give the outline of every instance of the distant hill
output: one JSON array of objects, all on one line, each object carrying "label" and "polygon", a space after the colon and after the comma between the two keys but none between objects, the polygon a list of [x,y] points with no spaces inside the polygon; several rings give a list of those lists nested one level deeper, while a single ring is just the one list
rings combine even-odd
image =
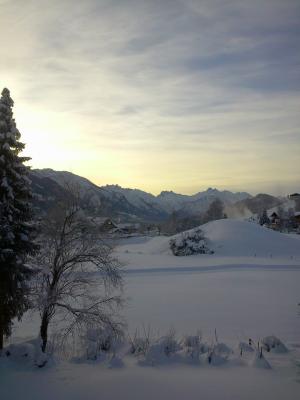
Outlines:
[{"label": "distant hill", "polygon": [[283,200],[273,196],[266,194],[259,194],[255,196],[250,198],[246,198],[242,200],[235,203],[235,206],[237,210],[238,210],[242,213],[246,213],[246,211],[250,211],[253,214],[260,214],[265,210],[271,209],[280,205],[283,203]]},{"label": "distant hill", "polygon": [[179,194],[169,191],[163,191],[158,196],[136,189],[123,188],[118,185],[108,185],[100,187],[94,184],[87,179],[66,171],[55,171],[51,169],[44,169],[40,170],[32,170],[30,176],[32,183],[32,188],[35,195],[34,199],[36,208],[44,212],[66,196],[66,185],[76,186],[79,192],[81,205],[89,214],[114,217],[126,221],[147,221],[156,222],[164,220],[174,211],[179,212],[184,215],[198,215],[206,211],[213,200],[217,198],[223,201],[225,205],[251,200],[251,195],[245,192],[234,193],[229,191],[221,191],[210,188],[205,191],[197,193],[191,196]]}]

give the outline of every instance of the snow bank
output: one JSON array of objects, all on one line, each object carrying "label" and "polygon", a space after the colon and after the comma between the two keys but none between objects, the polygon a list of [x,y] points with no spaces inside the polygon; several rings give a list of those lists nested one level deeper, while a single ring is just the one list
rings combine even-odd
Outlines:
[{"label": "snow bank", "polygon": [[253,367],[263,369],[271,369],[271,365],[270,364],[266,359],[263,354],[262,349],[260,349],[255,352],[255,354],[253,360],[252,360],[250,365]]}]

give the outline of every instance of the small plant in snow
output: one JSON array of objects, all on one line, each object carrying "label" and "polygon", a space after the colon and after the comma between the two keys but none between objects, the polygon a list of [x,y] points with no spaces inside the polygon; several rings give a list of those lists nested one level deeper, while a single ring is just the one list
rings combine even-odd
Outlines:
[{"label": "small plant in snow", "polygon": [[183,233],[170,240],[170,248],[172,252],[175,256],[186,256],[196,254],[213,254],[213,251],[208,248],[207,244],[207,240],[204,235],[201,229],[198,228],[192,231],[186,232]]}]

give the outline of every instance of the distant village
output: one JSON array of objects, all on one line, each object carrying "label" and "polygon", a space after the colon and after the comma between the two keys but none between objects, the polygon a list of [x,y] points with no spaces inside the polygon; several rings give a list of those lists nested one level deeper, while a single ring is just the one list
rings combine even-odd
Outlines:
[{"label": "distant village", "polygon": [[300,205],[300,193],[293,193],[288,196],[288,202],[282,204],[274,209],[269,210],[265,210],[262,215],[258,216],[257,222],[261,225],[265,226],[271,229],[282,232],[290,233],[296,233],[300,234],[300,213],[298,205]]}]

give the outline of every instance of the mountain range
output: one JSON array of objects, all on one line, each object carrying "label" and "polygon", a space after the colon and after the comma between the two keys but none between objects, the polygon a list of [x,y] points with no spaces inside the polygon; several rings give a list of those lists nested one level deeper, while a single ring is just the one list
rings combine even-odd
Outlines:
[{"label": "mountain range", "polygon": [[[37,209],[43,212],[52,207],[58,202],[64,199],[68,193],[67,186],[75,187],[79,195],[81,206],[91,215],[115,217],[122,221],[145,221],[158,222],[166,219],[174,212],[178,212],[182,215],[198,215],[206,211],[211,203],[216,199],[220,199],[230,210],[238,203],[238,210],[242,213],[244,208],[250,209],[255,208],[255,211],[260,211],[260,202],[265,207],[270,203],[272,207],[281,202],[275,197],[264,194],[262,199],[250,195],[249,193],[241,192],[234,193],[226,190],[222,191],[211,188],[193,195],[186,195],[174,193],[173,191],[163,191],[157,196],[138,189],[123,188],[118,185],[97,186],[87,179],[66,171],[57,171],[50,169],[36,169],[30,171],[30,178],[32,182],[32,188],[34,195],[34,204]],[[254,204],[256,207],[250,207]]]}]

